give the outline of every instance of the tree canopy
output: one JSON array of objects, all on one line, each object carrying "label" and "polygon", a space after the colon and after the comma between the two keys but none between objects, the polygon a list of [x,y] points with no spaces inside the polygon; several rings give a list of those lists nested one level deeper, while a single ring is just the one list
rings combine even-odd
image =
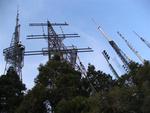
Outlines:
[{"label": "tree canopy", "polygon": [[[101,71],[97,71],[94,66],[89,64],[87,71],[87,76],[83,77],[81,73],[77,70],[72,67],[69,63],[60,61],[60,59],[55,56],[54,60],[48,62],[44,65],[40,65],[38,69],[39,73],[35,80],[35,86],[31,89],[27,91],[24,96],[25,86],[20,80],[16,73],[12,71],[8,71],[6,75],[2,75],[0,78],[0,91],[1,103],[0,107],[2,112],[5,112],[6,109],[8,113],[48,113],[48,111],[59,113],[149,113],[150,111],[150,63],[146,62],[142,65],[132,62],[130,65],[131,71],[127,74],[123,75],[118,79],[112,79],[111,75],[105,73]],[[97,91],[95,92],[91,91],[93,87]]]},{"label": "tree canopy", "polygon": [[19,106],[23,99],[26,88],[25,86],[20,79],[16,72],[10,68],[7,72],[6,75],[4,75],[0,76],[0,109],[1,113],[5,112],[6,113],[15,113],[15,111]]}]

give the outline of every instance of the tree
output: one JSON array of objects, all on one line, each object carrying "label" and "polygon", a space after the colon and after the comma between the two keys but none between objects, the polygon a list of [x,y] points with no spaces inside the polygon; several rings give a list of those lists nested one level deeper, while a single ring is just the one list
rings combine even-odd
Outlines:
[{"label": "tree", "polygon": [[20,104],[23,99],[24,93],[25,89],[26,90],[25,86],[22,82],[17,74],[13,69],[9,68],[9,70],[8,70],[6,75],[2,75],[0,78],[0,111],[2,112],[11,113],[15,113],[15,111]]},{"label": "tree", "polygon": [[108,91],[113,87],[114,81],[110,75],[106,74],[101,71],[96,71],[94,66],[89,64],[87,73],[87,77],[90,83],[93,85],[97,92],[103,92]]},{"label": "tree", "polygon": [[56,107],[56,108],[55,112],[58,113],[87,113],[87,112],[89,109],[88,103],[88,99],[85,97],[78,96],[70,100],[68,100],[62,99],[58,104]]},{"label": "tree", "polygon": [[[81,73],[77,71],[67,62],[62,62],[59,57],[54,57],[54,59],[48,62],[44,65],[39,65],[39,73],[35,80],[35,86],[25,95],[24,99],[21,104],[18,108],[16,113],[47,113],[46,109],[45,102],[48,102],[50,107],[49,108],[53,107],[52,111],[56,113],[149,113],[150,111],[149,105],[150,101],[150,63],[146,62],[142,65],[132,62],[130,65],[131,71],[127,74],[123,75],[117,80],[113,80],[111,76],[106,74],[101,71],[97,71],[93,65],[88,65],[87,77],[82,77]],[[92,89],[90,84],[98,91],[93,94]]]},{"label": "tree", "polygon": [[44,65],[40,65],[38,69],[39,69],[39,73],[35,80],[35,84],[34,88],[30,91],[29,91],[24,100],[20,106],[17,111],[17,113],[34,113],[32,112],[41,113],[41,112],[44,113],[46,112],[46,109],[43,103],[44,101],[48,100],[50,103],[54,111],[59,102],[63,100],[67,100],[65,101],[71,100],[78,96],[82,96],[84,95],[86,91],[83,90],[82,86],[81,77],[81,73],[77,71],[67,62],[61,62],[58,58],[57,59],[53,59],[53,60],[48,62]]},{"label": "tree", "polygon": [[27,95],[25,95],[24,99],[16,111],[16,113],[35,113],[33,112],[38,113],[46,113],[46,108],[44,104],[44,101],[47,100],[48,96],[48,92],[46,88],[42,85],[37,85],[39,86],[36,86],[31,90],[28,91]]},{"label": "tree", "polygon": [[62,62],[55,60],[49,62],[44,66],[41,65],[39,68],[39,74],[35,80],[36,85],[42,84],[43,85],[48,88],[51,93],[50,95],[52,96],[52,102],[54,106],[56,105],[59,100],[63,98],[65,99],[69,99],[79,95],[82,94],[81,86],[80,84],[81,76],[80,72],[76,71],[75,70],[71,65],[66,62]]}]

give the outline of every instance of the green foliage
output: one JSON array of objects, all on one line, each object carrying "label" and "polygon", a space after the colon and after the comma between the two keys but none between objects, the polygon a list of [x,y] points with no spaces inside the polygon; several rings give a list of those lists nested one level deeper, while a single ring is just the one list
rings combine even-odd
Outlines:
[{"label": "green foliage", "polygon": [[89,80],[92,84],[98,93],[99,92],[103,92],[108,91],[113,87],[114,81],[111,76],[106,74],[101,71],[96,71],[94,66],[93,65],[89,65],[88,67],[87,76]]},{"label": "green foliage", "polygon": [[22,100],[24,95],[24,91],[26,90],[25,85],[20,81],[19,77],[16,72],[12,70],[8,70],[7,74],[6,75],[2,75],[0,78],[0,111],[3,112],[11,113],[15,113],[15,111],[20,104]]},{"label": "green foliage", "polygon": [[46,89],[46,88],[41,85],[37,86],[36,86],[31,90],[30,90],[26,96],[25,96],[23,101],[17,110],[16,113],[34,113],[32,112],[41,113],[46,113],[46,110],[44,105],[43,102],[47,99],[48,93]]},{"label": "green foliage", "polygon": [[56,61],[51,61],[53,62],[49,62],[44,66],[41,65],[39,68],[39,74],[35,80],[36,85],[40,85],[41,84],[46,87],[48,87],[51,93],[51,95],[52,95],[56,96],[53,98],[58,98],[53,100],[55,101],[54,104],[58,103],[57,102],[58,99],[58,102],[60,97],[60,99],[63,98],[68,99],[81,94],[83,92],[80,89],[80,84],[81,74],[73,69],[68,63],[64,62]]},{"label": "green foliage", "polygon": [[150,64],[149,62],[145,62],[144,66],[134,63],[131,64],[132,69],[130,73],[122,76],[122,77],[118,79],[112,89],[107,92],[104,92],[106,93],[102,95],[101,94],[102,98],[100,98],[100,104],[101,108],[99,112],[108,113],[149,113],[150,109],[149,107],[150,97],[149,99],[150,91]]},{"label": "green foliage", "polygon": [[58,113],[87,113],[87,112],[89,108],[88,107],[88,103],[87,105],[88,102],[87,98],[83,97],[78,97],[80,96],[76,97],[70,100],[64,100],[64,99],[59,102],[56,108],[55,112]]},{"label": "green foliage", "polygon": [[78,96],[83,96],[85,95],[87,91],[82,87],[83,82],[82,84],[81,76],[80,72],[74,70],[71,65],[66,62],[61,62],[58,60],[54,60],[49,62],[44,65],[40,65],[39,70],[39,74],[35,80],[35,87],[30,91],[29,91],[21,105],[18,109],[18,113],[26,113],[24,112],[31,113],[35,112],[38,113],[44,113],[46,109],[43,103],[44,101],[49,100],[53,108],[54,111],[58,103],[60,103],[60,101],[64,100],[68,101],[73,99],[77,97]]},{"label": "green foliage", "polygon": [[[49,101],[55,113],[150,113],[150,62],[145,62],[144,66],[133,62],[130,64],[131,72],[122,76],[117,80],[113,80],[111,76],[106,74],[101,71],[97,71],[93,65],[88,65],[87,77],[82,77],[80,72],[76,71],[71,65],[66,62],[61,62],[59,56],[54,56],[54,59],[44,65],[40,65],[38,69],[39,69],[39,73],[35,80],[35,86],[30,91],[29,89],[22,102],[24,86],[21,82],[18,82],[19,78],[13,73],[7,73],[7,76],[0,76],[0,96],[6,95],[6,97],[11,96],[10,100],[7,102],[9,113],[13,113],[17,107],[16,113],[46,113],[46,107],[43,103],[47,100]],[[20,99],[14,95],[14,91],[18,96],[19,94]],[[92,91],[93,86],[96,92]],[[18,107],[19,103],[21,105]]]}]

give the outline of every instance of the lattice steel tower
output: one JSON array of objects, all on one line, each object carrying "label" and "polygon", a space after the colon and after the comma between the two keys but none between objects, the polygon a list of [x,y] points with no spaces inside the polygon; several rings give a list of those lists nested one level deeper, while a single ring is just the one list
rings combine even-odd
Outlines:
[{"label": "lattice steel tower", "polygon": [[55,33],[57,32],[55,31],[54,27],[60,27],[61,29],[61,26],[66,26],[69,24],[65,23],[52,23],[49,21],[45,22],[47,23],[31,23],[30,26],[40,26],[44,28],[45,27],[47,27],[47,32],[45,35],[44,31],[42,35],[30,35],[26,36],[29,37],[26,39],[46,39],[48,44],[48,47],[44,48],[41,49],[43,50],[35,51],[27,51],[25,52],[25,56],[34,55],[48,55],[48,59],[49,61],[52,60],[53,57],[56,53],[59,56],[61,61],[66,61],[70,63],[74,67],[76,67],[77,54],[80,52],[90,52],[94,51],[92,49],[88,47],[89,48],[77,48],[77,47],[73,45],[71,46],[67,46],[63,43],[64,39],[69,38],[79,37],[79,35],[77,34],[64,34],[62,30],[62,34]]},{"label": "lattice steel tower", "polygon": [[24,45],[21,44],[20,39],[20,31],[19,16],[19,11],[17,11],[16,24],[15,28],[15,32],[14,32],[11,40],[10,47],[7,48],[3,50],[3,54],[5,58],[6,64],[4,72],[4,75],[8,69],[12,69],[12,70],[16,71],[21,80],[22,80],[22,68],[24,64],[24,53],[25,49]]}]

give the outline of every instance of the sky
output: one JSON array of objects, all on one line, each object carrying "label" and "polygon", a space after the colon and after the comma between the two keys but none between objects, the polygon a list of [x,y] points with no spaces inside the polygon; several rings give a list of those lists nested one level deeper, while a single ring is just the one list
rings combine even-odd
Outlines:
[{"label": "sky", "polygon": [[[133,53],[127,46],[123,40],[118,36],[116,32],[120,31],[137,51],[138,51],[145,60],[150,60],[150,55],[149,48],[139,39],[134,35],[132,31],[134,30],[150,42],[150,34],[149,30],[150,24],[150,1],[148,0],[0,0],[0,62],[0,74],[2,75],[4,72],[5,63],[3,53],[3,49],[9,47],[11,40],[15,27],[15,22],[17,9],[18,5],[19,7],[21,30],[21,41],[25,46],[27,51],[30,50],[41,50],[41,48],[46,47],[46,41],[31,40],[27,40],[27,35],[34,34],[42,34],[42,28],[29,27],[29,23],[38,22],[45,22],[48,20],[51,22],[66,22],[70,25],[67,27],[63,27],[65,33],[77,33],[81,36],[80,38],[64,40],[66,45],[70,45],[74,44],[78,47],[90,47],[95,51],[92,53],[80,53],[79,55],[82,62],[87,67],[89,63],[95,65],[97,70],[101,70],[112,75],[113,75],[109,68],[107,63],[104,58],[101,52],[105,49],[111,57],[110,61],[120,75],[124,73],[124,69],[121,69],[121,65],[122,65],[120,60],[105,38],[104,38],[96,28],[100,25],[104,30],[130,58],[137,62],[141,63]],[[34,79],[38,74],[38,68],[39,64],[43,64],[49,59],[45,56],[26,56],[24,60],[23,75],[23,81],[30,90],[34,85]],[[97,25],[93,24],[92,18],[96,21]]]}]

